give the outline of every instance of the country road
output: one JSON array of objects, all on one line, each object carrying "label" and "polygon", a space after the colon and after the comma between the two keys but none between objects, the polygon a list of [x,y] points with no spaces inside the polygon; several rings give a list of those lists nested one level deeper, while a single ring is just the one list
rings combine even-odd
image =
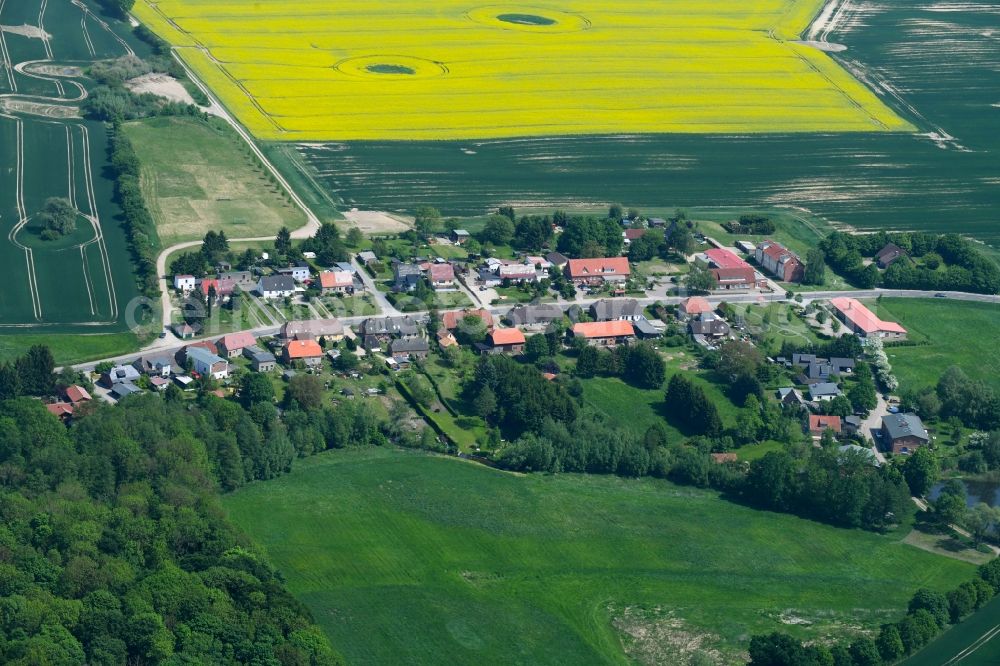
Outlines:
[{"label": "country road", "polygon": [[[868,290],[811,292],[802,294],[804,302],[827,299],[838,296],[858,298],[873,298],[879,296],[906,298],[934,298],[936,293],[944,293],[947,299],[988,303],[1000,303],[1000,296],[974,294],[962,292],[934,292],[930,291],[874,289]],[[156,351],[176,351],[186,344],[171,334],[165,338],[157,340],[140,351],[74,365],[77,370],[92,371],[97,364],[105,361],[116,362],[130,361],[144,354]],[[755,293],[749,293],[709,296],[710,300],[735,303],[789,302],[784,293]],[[353,326],[368,318],[385,318],[402,314],[388,303],[383,295],[376,291],[373,295],[380,306],[389,305],[377,315],[341,318],[345,326]],[[658,303],[666,305],[677,304],[688,296],[654,295],[636,299],[642,306]],[[245,330],[257,337],[273,336],[278,333],[278,326],[262,326]],[[605,297],[579,299],[556,304],[563,308],[574,305],[586,308]],[[485,309],[495,315],[502,316],[518,305],[491,306]],[[408,315],[419,320],[427,318],[427,311],[412,313]],[[369,278],[365,284],[370,289],[376,285]],[[174,248],[182,248],[190,244],[180,244]]]}]

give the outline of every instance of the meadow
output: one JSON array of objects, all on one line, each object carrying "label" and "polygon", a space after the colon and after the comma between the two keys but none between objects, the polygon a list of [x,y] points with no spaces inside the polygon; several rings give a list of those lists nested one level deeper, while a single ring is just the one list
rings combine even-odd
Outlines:
[{"label": "meadow", "polygon": [[1000,352],[995,339],[995,332],[1000,330],[1000,305],[940,299],[899,299],[883,297],[872,309],[881,316],[900,323],[908,329],[910,339],[920,346],[891,347],[886,350],[895,373],[903,387],[919,388],[936,384],[943,371],[953,365],[960,367],[970,377],[984,381],[1000,392]]},{"label": "meadow", "polygon": [[135,148],[142,166],[141,184],[148,207],[155,220],[162,246],[190,240],[200,240],[208,229],[225,232],[229,238],[250,238],[272,236],[283,226],[294,230],[307,222],[304,213],[290,202],[278,186],[266,176],[264,170],[231,128],[221,120],[214,118],[207,120],[181,116],[146,119],[125,124],[125,131]]},{"label": "meadow", "polygon": [[1000,662],[1000,639],[998,635],[1000,611],[1000,599],[995,599],[973,615],[944,633],[920,652],[903,662],[903,666],[939,666],[943,664],[961,664],[961,666],[989,666]]},{"label": "meadow", "polygon": [[[72,73],[63,72],[58,76],[39,73],[36,68],[48,62],[81,66],[98,59],[117,57],[141,48],[116,33],[122,26],[105,23],[84,5],[65,0],[28,0],[0,5],[0,23],[6,26],[39,26],[44,31],[4,30],[0,35],[0,165],[0,275],[5,287],[0,296],[0,357],[21,348],[31,340],[43,339],[52,346],[59,360],[77,360],[89,350],[128,349],[136,337],[125,333],[127,304],[137,293],[132,265],[109,173],[105,125],[80,119],[75,108],[87,91]],[[66,197],[77,210],[76,230],[58,240],[41,240],[37,214],[49,197]],[[36,69],[11,67],[32,61]]]},{"label": "meadow", "polygon": [[242,489],[224,499],[228,515],[265,551],[349,663],[625,663],[645,652],[674,664],[685,651],[702,652],[718,663],[736,663],[752,633],[782,629],[804,638],[823,639],[899,617],[912,591],[921,586],[944,590],[972,576],[972,566],[903,545],[898,536],[841,530],[785,515],[760,512],[724,501],[712,492],[674,486],[664,481],[569,475],[513,475],[459,460],[395,450],[344,450],[298,461],[291,475]]},{"label": "meadow", "polygon": [[445,0],[431,5],[393,0],[337,2],[270,0],[249,5],[241,0],[138,0],[133,13],[177,48],[180,55],[259,139],[285,141],[458,139],[619,133],[708,132],[726,133],[911,131],[913,127],[823,51],[795,42],[824,4],[821,0],[765,0],[749,4],[732,0],[707,4],[698,0],[630,0],[613,3],[579,0],[533,6],[494,4],[471,8],[468,2]]}]

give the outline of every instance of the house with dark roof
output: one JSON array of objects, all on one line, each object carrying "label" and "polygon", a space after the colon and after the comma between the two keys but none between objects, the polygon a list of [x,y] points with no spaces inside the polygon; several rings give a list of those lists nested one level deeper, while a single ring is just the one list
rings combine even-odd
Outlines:
[{"label": "house with dark roof", "polygon": [[395,358],[403,357],[409,359],[425,359],[429,354],[430,349],[428,341],[420,337],[393,339],[389,345],[389,353]]},{"label": "house with dark roof", "polygon": [[797,389],[790,387],[783,387],[778,389],[777,395],[778,400],[782,407],[794,406],[802,407],[806,405],[806,402],[802,395]]},{"label": "house with dark roof", "polygon": [[916,415],[911,413],[899,413],[883,416],[881,432],[883,446],[894,454],[908,454],[930,443],[930,437],[920,418]]},{"label": "house with dark roof", "polygon": [[569,260],[566,256],[558,252],[552,252],[545,255],[546,260],[555,268],[562,269],[568,264]]},{"label": "house with dark roof", "polygon": [[648,320],[644,318],[632,322],[635,333],[638,338],[642,340],[656,339],[662,337],[663,331],[655,326]]},{"label": "house with dark roof", "polygon": [[141,373],[145,375],[167,377],[171,375],[173,368],[173,361],[168,353],[164,353],[154,354],[148,354],[136,359],[133,363],[133,367]]},{"label": "house with dark roof", "polygon": [[141,389],[129,382],[123,382],[119,383],[115,383],[110,390],[110,396],[116,400],[121,400],[130,395],[141,393]]},{"label": "house with dark roof", "polygon": [[893,263],[901,258],[907,257],[907,252],[894,243],[889,243],[884,247],[875,255],[874,259],[880,269],[886,269]]},{"label": "house with dark roof", "polygon": [[561,308],[554,304],[533,304],[531,305],[523,305],[512,308],[505,317],[513,326],[539,328],[543,328],[564,318],[565,314]]},{"label": "house with dark roof", "polygon": [[810,399],[814,402],[822,402],[831,401],[842,394],[837,384],[830,382],[819,382],[809,386]]},{"label": "house with dark roof", "polygon": [[590,306],[589,311],[591,318],[596,321],[605,321],[620,320],[634,322],[645,318],[643,308],[636,299],[601,299]]},{"label": "house with dark roof", "polygon": [[257,346],[244,347],[242,351],[243,356],[249,360],[253,370],[257,372],[271,372],[276,366],[276,358],[274,354]]},{"label": "house with dark roof", "polygon": [[289,297],[295,293],[296,287],[295,280],[289,275],[274,275],[261,277],[255,290],[259,296],[269,299]]},{"label": "house with dark roof", "polygon": [[701,314],[694,318],[689,322],[689,329],[692,335],[696,336],[700,335],[708,339],[717,339],[726,337],[730,334],[731,328],[727,322],[711,312],[707,312]]},{"label": "house with dark roof", "polygon": [[280,337],[285,340],[294,339],[313,339],[324,338],[330,342],[339,342],[345,336],[345,329],[341,321],[335,318],[327,319],[303,320],[294,320],[286,322],[281,328]]},{"label": "house with dark roof", "polygon": [[390,317],[386,318],[372,318],[364,320],[359,327],[359,333],[366,350],[371,350],[380,348],[391,340],[399,338],[403,339],[417,337],[420,330],[416,322],[409,317]]},{"label": "house with dark roof", "polygon": [[302,263],[294,266],[279,268],[276,272],[280,275],[291,277],[295,282],[304,282],[310,279],[311,275],[311,272],[308,264]]},{"label": "house with dark roof", "polygon": [[397,262],[394,266],[394,278],[393,291],[399,293],[415,291],[419,283],[423,276],[423,271],[419,265],[411,263]]}]

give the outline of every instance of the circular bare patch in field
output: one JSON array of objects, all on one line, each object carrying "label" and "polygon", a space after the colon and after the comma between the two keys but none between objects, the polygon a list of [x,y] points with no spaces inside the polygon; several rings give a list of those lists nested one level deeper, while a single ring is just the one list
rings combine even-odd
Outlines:
[{"label": "circular bare patch in field", "polygon": [[559,10],[519,5],[487,5],[470,10],[466,15],[471,21],[487,26],[507,30],[542,33],[556,33],[575,32],[589,29],[592,23],[582,15]]},{"label": "circular bare patch in field", "polygon": [[369,55],[348,58],[335,64],[333,68],[341,73],[352,76],[372,78],[404,80],[433,78],[449,74],[449,68],[443,63],[427,59],[410,56],[398,55]]}]

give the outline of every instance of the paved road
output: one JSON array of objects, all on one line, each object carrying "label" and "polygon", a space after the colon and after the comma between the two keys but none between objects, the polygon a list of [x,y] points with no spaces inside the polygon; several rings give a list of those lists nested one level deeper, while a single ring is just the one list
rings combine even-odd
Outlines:
[{"label": "paved road", "polygon": [[384,293],[378,290],[375,280],[371,276],[355,257],[352,260],[352,265],[355,269],[365,287],[372,295],[381,312],[385,316],[396,316],[401,314],[395,306],[389,302]]}]

